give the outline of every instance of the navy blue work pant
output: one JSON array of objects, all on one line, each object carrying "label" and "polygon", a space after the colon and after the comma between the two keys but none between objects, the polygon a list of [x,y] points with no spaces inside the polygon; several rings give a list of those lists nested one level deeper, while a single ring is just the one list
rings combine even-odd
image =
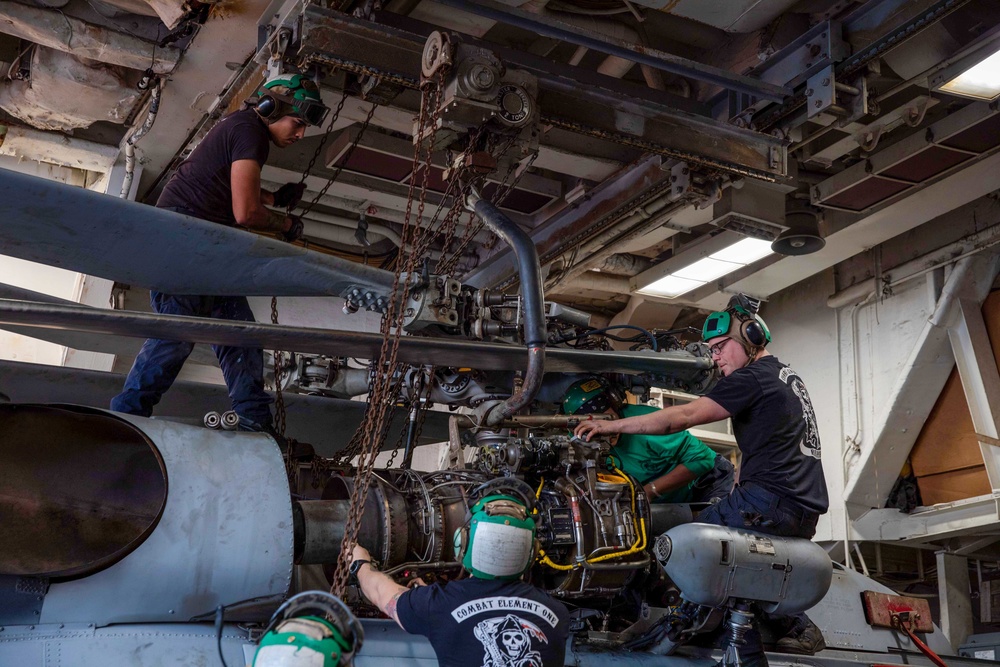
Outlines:
[{"label": "navy blue work pant", "polygon": [[[188,342],[152,339],[146,339],[128,375],[122,392],[112,399],[110,407],[114,411],[148,417],[165,392],[170,388],[193,348],[193,344]],[[245,421],[264,429],[272,425],[270,406],[272,399],[264,390],[263,373],[263,353],[262,349],[213,345],[226,381],[233,410]],[[218,296],[177,296],[151,291],[150,298],[152,309],[159,314],[194,316],[237,321],[254,322],[254,317],[245,297]]]},{"label": "navy blue work pant", "polygon": [[713,468],[697,479],[691,490],[691,502],[708,502],[712,503],[724,500],[733,492],[735,476],[734,465],[724,456],[717,453]]},{"label": "navy blue work pant", "polygon": [[811,538],[815,533],[818,515],[751,482],[737,485],[730,494],[719,502],[702,511],[697,518],[698,522],[744,529],[776,536]]}]

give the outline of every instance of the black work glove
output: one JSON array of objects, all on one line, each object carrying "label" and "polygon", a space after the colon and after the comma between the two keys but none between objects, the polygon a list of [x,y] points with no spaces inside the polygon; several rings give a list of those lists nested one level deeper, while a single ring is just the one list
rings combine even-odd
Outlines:
[{"label": "black work glove", "polygon": [[292,243],[298,240],[302,237],[304,229],[304,224],[301,218],[297,216],[292,215],[288,216],[292,221],[291,227],[286,231],[282,233],[282,239],[288,243]]},{"label": "black work glove", "polygon": [[286,183],[273,193],[274,205],[279,208],[294,208],[299,202],[305,191],[306,187],[304,183]]}]

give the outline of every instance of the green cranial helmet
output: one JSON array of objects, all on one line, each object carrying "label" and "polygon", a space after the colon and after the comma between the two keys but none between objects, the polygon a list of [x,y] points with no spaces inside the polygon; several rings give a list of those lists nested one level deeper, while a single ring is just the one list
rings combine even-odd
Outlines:
[{"label": "green cranial helmet", "polygon": [[265,90],[298,100],[310,100],[323,103],[318,88],[312,80],[301,74],[281,74],[266,81],[261,88]]},{"label": "green cranial helmet", "polygon": [[456,556],[473,577],[481,579],[513,580],[521,577],[532,564],[534,555],[535,523],[523,499],[511,495],[496,494],[483,497],[472,507],[467,534],[460,528],[455,535]]},{"label": "green cranial helmet", "polygon": [[749,356],[751,350],[765,347],[771,340],[771,334],[762,317],[756,313],[760,303],[744,295],[737,295],[731,298],[726,310],[713,312],[706,318],[702,331],[702,341],[707,341],[722,336],[730,336],[746,348]]},{"label": "green cranial helmet", "polygon": [[289,74],[285,73],[273,77],[266,81],[257,92],[257,109],[262,117],[276,120],[287,115],[295,115],[311,125],[320,126],[329,110],[323,103],[318,86],[313,80],[302,74]]},{"label": "green cranial helmet", "polygon": [[578,381],[571,385],[565,393],[562,406],[564,415],[582,415],[594,413],[603,413],[610,409],[618,412],[624,402],[624,397],[620,390],[616,389],[607,379],[597,376]]},{"label": "green cranial helmet", "polygon": [[276,611],[262,637],[252,665],[256,667],[348,667],[353,664],[353,658],[363,643],[363,630],[355,617],[339,599],[329,593],[321,591],[309,591],[293,596]]}]

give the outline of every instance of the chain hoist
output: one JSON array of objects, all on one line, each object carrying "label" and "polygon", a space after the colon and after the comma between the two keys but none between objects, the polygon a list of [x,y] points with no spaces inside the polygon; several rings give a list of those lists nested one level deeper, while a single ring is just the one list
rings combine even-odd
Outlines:
[{"label": "chain hoist", "polygon": [[389,305],[381,323],[382,345],[374,369],[368,407],[358,435],[361,450],[339,557],[333,574],[331,590],[334,594],[342,594],[346,586],[349,559],[357,538],[360,522],[372,477],[372,472],[384,432],[387,417],[395,403],[393,389],[398,390],[397,356],[405,303],[409,292],[409,279],[414,273],[421,246],[425,248],[429,241],[421,238],[425,231],[420,224],[412,225],[413,201],[417,199],[417,221],[422,220],[431,165],[432,148],[426,136],[426,127],[436,127],[444,73],[440,71],[436,80],[426,80],[422,86],[421,104],[417,127],[406,209],[401,237],[401,246],[411,245],[412,251],[396,264]]}]

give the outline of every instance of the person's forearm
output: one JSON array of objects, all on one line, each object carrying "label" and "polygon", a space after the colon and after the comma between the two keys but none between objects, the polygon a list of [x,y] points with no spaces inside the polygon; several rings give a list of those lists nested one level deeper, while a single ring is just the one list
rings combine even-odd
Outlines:
[{"label": "person's forearm", "polygon": [[662,495],[667,492],[681,488],[696,478],[695,474],[683,464],[679,464],[665,474],[650,481],[643,487],[649,497],[653,499]]},{"label": "person's forearm", "polygon": [[396,602],[401,594],[407,591],[406,587],[402,586],[383,573],[373,569],[369,564],[362,566],[358,573],[358,581],[365,597],[376,606],[387,616],[394,619],[402,627],[396,612]]},{"label": "person's forearm", "polygon": [[260,196],[261,204],[265,206],[274,206],[274,193],[263,189],[260,189]]},{"label": "person's forearm", "polygon": [[284,232],[290,229],[292,222],[290,218],[283,214],[268,209],[262,204],[249,212],[246,216],[244,220],[237,220],[238,224],[243,227],[250,229],[262,231]]},{"label": "person's forearm", "polygon": [[675,408],[667,408],[656,412],[624,418],[612,422],[615,432],[626,434],[663,434],[676,432],[675,424],[671,414]]}]

